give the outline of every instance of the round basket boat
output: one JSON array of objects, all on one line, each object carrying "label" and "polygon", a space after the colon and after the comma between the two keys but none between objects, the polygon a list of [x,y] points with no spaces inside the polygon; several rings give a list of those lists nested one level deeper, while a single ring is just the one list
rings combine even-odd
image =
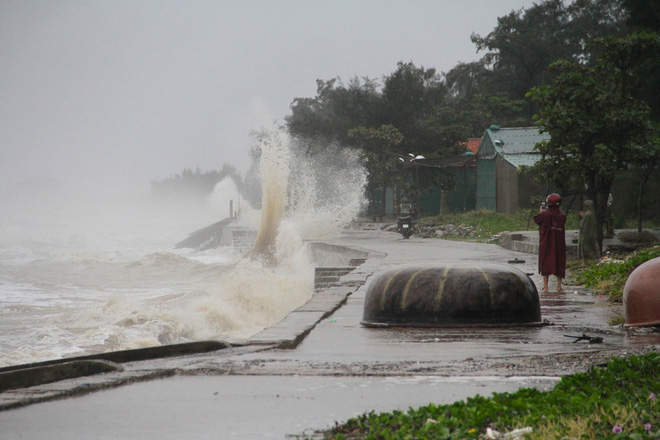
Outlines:
[{"label": "round basket boat", "polygon": [[624,326],[660,326],[660,281],[660,257],[645,262],[636,268],[629,276],[625,284],[623,292],[623,299],[625,322]]},{"label": "round basket boat", "polygon": [[367,290],[364,306],[362,324],[370,327],[393,326],[455,327],[470,326],[539,326],[544,324],[541,318],[539,295],[535,285],[526,274],[511,266],[492,264],[453,264],[444,266],[406,267],[388,270],[376,277]]}]

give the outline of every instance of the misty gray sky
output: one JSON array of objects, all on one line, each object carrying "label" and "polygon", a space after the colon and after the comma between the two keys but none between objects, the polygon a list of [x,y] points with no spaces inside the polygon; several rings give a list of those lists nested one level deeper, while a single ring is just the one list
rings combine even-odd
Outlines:
[{"label": "misty gray sky", "polygon": [[114,187],[148,192],[150,181],[174,175],[184,168],[218,169],[229,162],[244,172],[248,167],[249,132],[273,121],[283,122],[293,98],[316,96],[316,79],[328,80],[338,76],[345,82],[355,76],[379,79],[395,71],[398,60],[446,72],[457,64],[481,58],[469,38],[472,31],[484,35],[495,28],[497,17],[533,4],[533,0],[303,0],[249,0],[223,1],[109,0],[103,1],[43,0],[0,0],[0,193],[31,176],[56,178],[68,188],[105,189]]}]

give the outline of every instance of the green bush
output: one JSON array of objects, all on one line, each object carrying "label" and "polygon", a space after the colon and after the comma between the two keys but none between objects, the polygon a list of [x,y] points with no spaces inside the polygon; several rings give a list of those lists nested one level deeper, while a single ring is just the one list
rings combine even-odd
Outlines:
[{"label": "green bush", "polygon": [[623,290],[628,277],[633,270],[643,263],[654,258],[660,257],[660,247],[656,247],[640,250],[632,253],[622,259],[605,259],[598,263],[592,263],[586,269],[574,273],[575,283],[594,289],[607,296],[614,302],[622,302]]},{"label": "green bush", "polygon": [[535,439],[562,438],[601,439],[654,439],[660,437],[660,402],[655,398],[660,392],[660,355],[653,353],[645,356],[635,356],[625,359],[614,358],[604,367],[595,367],[586,373],[578,373],[562,378],[553,391],[543,392],[534,389],[526,388],[513,393],[495,393],[489,398],[478,396],[448,405],[430,405],[404,412],[396,411],[389,413],[367,413],[323,433],[325,439],[370,439],[374,440],[399,439],[476,439],[490,428],[503,432],[507,432],[524,427],[531,427],[533,431],[526,438]]}]

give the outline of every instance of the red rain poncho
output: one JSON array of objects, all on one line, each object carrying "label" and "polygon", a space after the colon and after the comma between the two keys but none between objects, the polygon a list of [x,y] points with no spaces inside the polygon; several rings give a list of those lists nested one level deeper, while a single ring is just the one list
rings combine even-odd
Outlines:
[{"label": "red rain poncho", "polygon": [[550,205],[547,210],[540,213],[534,216],[535,223],[539,225],[539,273],[545,276],[550,275],[554,275],[564,278],[566,270],[566,251],[565,230],[566,216],[559,209],[557,205]]}]

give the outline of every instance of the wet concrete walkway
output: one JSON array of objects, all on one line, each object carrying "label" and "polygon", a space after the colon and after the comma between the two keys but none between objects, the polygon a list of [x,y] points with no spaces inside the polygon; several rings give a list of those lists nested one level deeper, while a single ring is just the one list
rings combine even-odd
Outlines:
[{"label": "wet concrete walkway", "polygon": [[[660,347],[660,335],[646,331],[628,331],[607,323],[622,310],[581,289],[567,287],[564,293],[541,294],[542,317],[549,325],[536,328],[462,329],[377,329],[360,326],[365,293],[373,275],[400,265],[463,262],[514,264],[540,285],[540,276],[536,275],[536,256],[492,245],[417,238],[404,240],[397,234],[375,230],[351,230],[325,242],[331,245],[348,246],[367,255],[364,263],[275,326],[264,331],[240,345],[210,353],[125,363],[119,371],[5,392],[0,395],[0,439],[102,438],[219,439],[294,438],[314,428],[325,428],[367,411],[404,410],[429,403],[448,403],[474,395],[516,390],[522,387],[552,388],[561,375],[585,370],[612,357],[651,351]],[[574,343],[567,335],[602,336],[602,344]],[[56,401],[71,394],[77,397]]]}]

